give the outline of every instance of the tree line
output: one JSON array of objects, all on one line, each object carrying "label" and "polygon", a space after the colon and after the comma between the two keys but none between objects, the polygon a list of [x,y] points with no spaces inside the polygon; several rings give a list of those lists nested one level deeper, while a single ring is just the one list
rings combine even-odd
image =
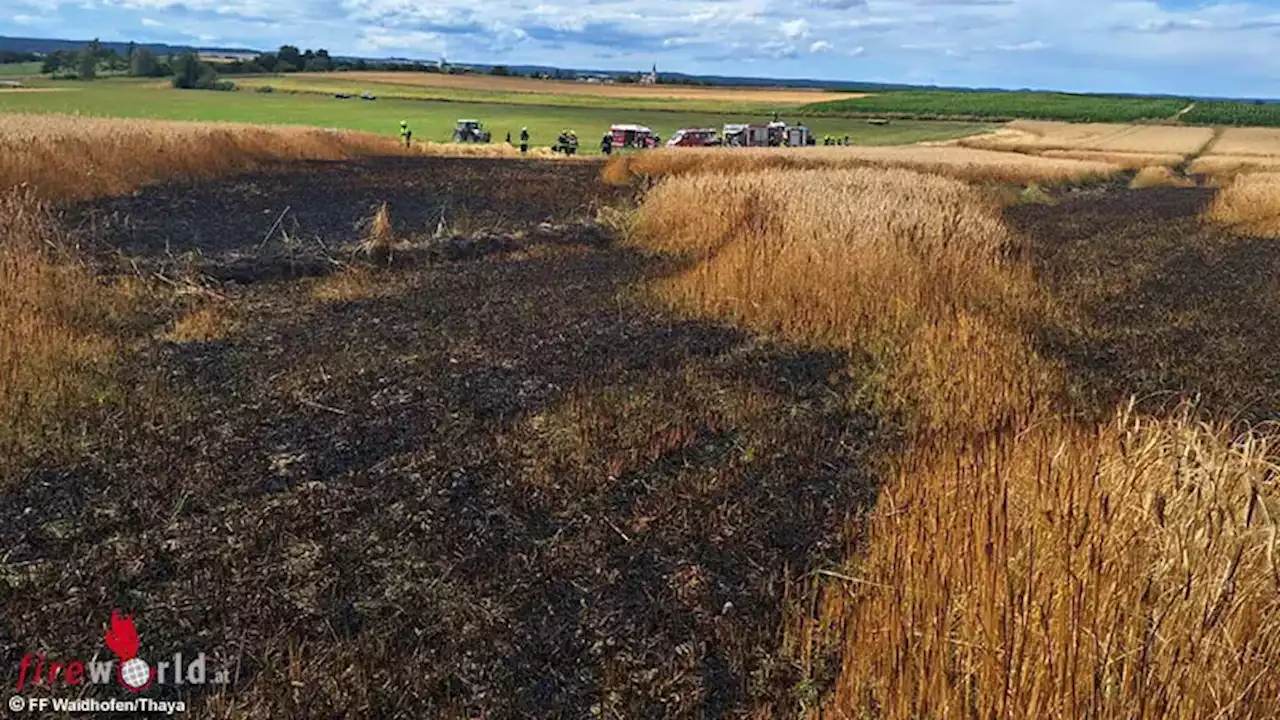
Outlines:
[{"label": "tree line", "polygon": [[48,53],[39,58],[42,63],[41,72],[57,79],[96,80],[100,73],[123,74],[135,77],[170,77],[173,87],[185,89],[234,90],[234,83],[220,79],[213,65],[203,60],[194,51],[162,56],[132,42],[123,54],[112,48],[104,47],[96,38],[79,51],[58,50]]},{"label": "tree line", "polygon": [[[175,88],[227,90],[234,88],[234,83],[220,79],[219,75],[230,75],[375,70],[379,71],[428,72],[456,74],[477,72],[467,67],[416,61],[389,61],[335,58],[324,48],[303,50],[293,45],[282,45],[277,51],[261,53],[250,59],[239,58],[213,64],[202,59],[193,51],[172,55],[159,55],[132,42],[123,54],[102,45],[96,38],[79,51],[56,51],[40,56],[29,53],[0,53],[0,62],[18,62],[39,59],[42,63],[41,72],[59,78],[95,79],[99,73],[127,74],[136,77],[170,77]],[[526,76],[542,79],[575,80],[579,77],[572,71],[558,70],[532,72]],[[662,84],[709,85],[714,83],[690,77],[658,77]],[[643,76],[640,72],[611,75],[612,82],[637,84]],[[487,71],[493,76],[522,76],[506,65],[495,65]],[[7,60],[8,54],[20,59]]]}]

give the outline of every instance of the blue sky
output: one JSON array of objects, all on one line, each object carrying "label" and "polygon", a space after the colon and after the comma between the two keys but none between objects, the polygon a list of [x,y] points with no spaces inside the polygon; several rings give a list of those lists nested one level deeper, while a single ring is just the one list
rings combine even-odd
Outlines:
[{"label": "blue sky", "polygon": [[383,0],[0,0],[0,34],[271,48],[286,42],[343,54],[572,67],[638,70],[657,62],[659,69],[695,73],[1087,91],[1139,92],[1280,98],[1280,0],[1246,2],[1055,0]]}]

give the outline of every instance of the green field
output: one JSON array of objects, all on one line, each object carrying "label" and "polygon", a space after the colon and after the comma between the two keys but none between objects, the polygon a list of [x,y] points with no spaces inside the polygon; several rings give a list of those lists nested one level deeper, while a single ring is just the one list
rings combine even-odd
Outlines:
[{"label": "green field", "polygon": [[[449,141],[457,118],[481,119],[500,142],[508,132],[517,137],[522,126],[528,126],[534,146],[550,146],[561,129],[573,129],[580,135],[584,152],[598,152],[598,138],[614,123],[636,123],[650,126],[664,138],[680,127],[721,127],[725,122],[768,121],[770,117],[697,112],[595,108],[550,107],[514,104],[384,99],[364,101],[357,98],[342,100],[315,94],[261,93],[246,89],[229,92],[173,90],[163,82],[115,79],[84,83],[69,82],[43,83],[53,91],[0,93],[0,113],[55,113],[110,117],[305,125],[397,134],[399,121],[408,120],[417,140]],[[917,120],[897,121],[887,126],[874,126],[852,118],[812,118],[808,125],[815,134],[847,135],[857,144],[884,145],[948,139],[978,133],[991,127],[984,123]]]},{"label": "green field", "polygon": [[304,75],[249,77],[235,80],[240,87],[250,90],[260,86],[269,86],[278,92],[326,95],[342,92],[357,95],[368,90],[379,98],[552,107],[670,111],[717,114],[736,113],[760,116],[795,110],[802,105],[755,102],[733,102],[701,99],[626,97],[610,97],[601,95],[516,92],[429,86],[408,83],[364,82],[357,80],[313,77]]},{"label": "green field", "polygon": [[882,115],[942,118],[959,117],[1005,120],[1021,118],[1086,122],[1130,122],[1142,120],[1171,118],[1189,104],[1189,100],[1178,99],[1029,92],[893,91],[861,98],[827,101],[803,106],[801,113],[811,115]]},{"label": "green field", "polygon": [[39,74],[42,66],[41,62],[24,62],[22,63],[10,63],[0,64],[0,77],[17,77],[34,76]]},{"label": "green field", "polygon": [[1280,104],[1258,104],[1234,102],[1197,102],[1194,107],[1182,116],[1182,121],[1188,123],[1222,125],[1280,127]]}]

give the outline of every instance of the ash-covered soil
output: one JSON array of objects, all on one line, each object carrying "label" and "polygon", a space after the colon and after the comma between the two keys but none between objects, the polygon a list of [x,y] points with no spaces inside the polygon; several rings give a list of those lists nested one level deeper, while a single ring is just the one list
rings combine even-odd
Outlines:
[{"label": "ash-covered soil", "polygon": [[389,204],[400,232],[413,236],[434,234],[441,224],[465,230],[512,231],[545,222],[558,223],[590,215],[597,207],[617,202],[625,192],[598,182],[598,164],[500,159],[386,157],[347,162],[305,162],[224,181],[177,183],[147,187],[131,195],[86,203],[68,208],[65,221],[89,234],[98,250],[157,257],[177,255],[212,259],[213,263],[246,254],[258,255],[261,249],[285,238],[302,245],[333,246],[357,240],[378,204]]},{"label": "ash-covered soil", "polygon": [[[652,717],[791,716],[830,680],[839,660],[820,646],[807,658],[787,630],[796,613],[808,613],[813,570],[843,562],[849,516],[872,501],[867,455],[879,432],[871,414],[850,405],[848,358],[762,342],[725,326],[677,319],[632,297],[637,284],[676,269],[586,232],[591,241],[542,234],[458,258],[430,254],[374,272],[363,297],[318,299],[316,278],[215,284],[216,307],[236,318],[225,338],[196,342],[153,341],[130,349],[122,363],[125,399],[108,405],[73,457],[49,456],[0,486],[0,684],[12,687],[25,652],[63,660],[109,657],[101,637],[113,607],[135,614],[146,660],[208,652],[211,667],[229,663],[236,683],[227,687],[161,687],[150,695],[194,701],[194,717]],[[434,223],[439,207],[466,208],[481,222],[513,232],[547,220],[572,221],[612,192],[595,185],[593,166],[441,160],[316,166],[304,171],[172,187],[74,209],[73,217],[98,217],[96,239],[143,262],[199,248],[208,267],[223,253],[251,253],[279,212],[291,206],[302,234],[342,243],[373,204],[387,201],[400,228]],[[121,697],[119,687],[88,689],[89,697]]]},{"label": "ash-covered soil", "polygon": [[1135,394],[1142,410],[1166,409],[1182,399],[1199,398],[1199,409],[1208,417],[1237,419],[1249,423],[1280,419],[1280,265],[1280,247],[1275,239],[1239,235],[1199,217],[1215,192],[1207,188],[1159,188],[1096,193],[1050,205],[1024,205],[1009,210],[1010,220],[1032,240],[1035,269],[1067,312],[1063,324],[1041,329],[1042,350],[1066,363],[1082,401],[1103,412],[1123,399]]}]

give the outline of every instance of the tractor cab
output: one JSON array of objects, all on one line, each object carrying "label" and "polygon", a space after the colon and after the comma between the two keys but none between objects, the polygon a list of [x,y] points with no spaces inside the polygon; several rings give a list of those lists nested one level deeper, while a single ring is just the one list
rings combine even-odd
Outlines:
[{"label": "tractor cab", "polygon": [[472,119],[461,119],[457,121],[454,133],[454,141],[462,143],[472,142],[477,143],[487,143],[490,139],[490,133],[484,129],[480,121]]}]

